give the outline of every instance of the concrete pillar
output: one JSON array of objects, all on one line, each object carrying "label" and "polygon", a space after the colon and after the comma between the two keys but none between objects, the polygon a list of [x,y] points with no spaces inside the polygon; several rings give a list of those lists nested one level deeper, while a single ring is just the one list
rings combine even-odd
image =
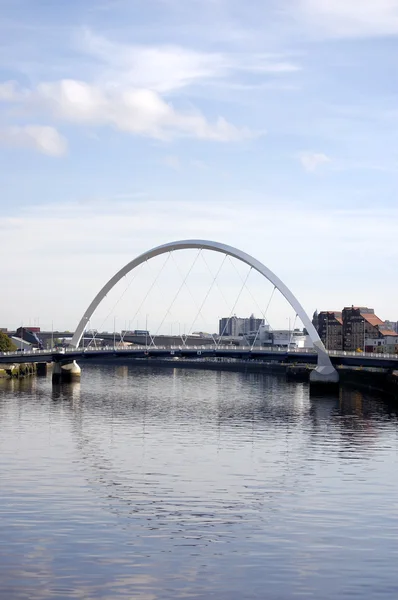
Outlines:
[{"label": "concrete pillar", "polygon": [[331,394],[339,391],[339,375],[336,369],[332,366],[326,365],[328,366],[317,366],[310,374],[310,393],[315,394]]},{"label": "concrete pillar", "polygon": [[45,377],[47,376],[48,368],[47,363],[37,363],[37,376],[41,376]]},{"label": "concrete pillar", "polygon": [[73,381],[80,380],[81,370],[79,366],[75,360],[71,361],[65,361],[58,361],[53,363],[52,383],[68,383]]}]

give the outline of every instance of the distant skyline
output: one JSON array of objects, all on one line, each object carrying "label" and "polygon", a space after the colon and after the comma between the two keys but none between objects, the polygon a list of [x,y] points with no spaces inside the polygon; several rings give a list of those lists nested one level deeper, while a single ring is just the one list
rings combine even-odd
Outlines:
[{"label": "distant skyline", "polygon": [[[351,304],[371,306],[382,319],[397,320],[398,210],[398,126],[396,67],[398,24],[398,0],[249,0],[243,4],[237,0],[79,0],[47,4],[39,0],[0,0],[0,229],[2,244],[0,326],[17,327],[31,318],[71,331],[98,290],[123,265],[149,248],[176,239],[195,238],[212,239],[236,246],[262,261],[291,288],[310,316],[317,310],[336,310]],[[276,328],[286,323],[286,307],[282,306],[274,314]]]}]

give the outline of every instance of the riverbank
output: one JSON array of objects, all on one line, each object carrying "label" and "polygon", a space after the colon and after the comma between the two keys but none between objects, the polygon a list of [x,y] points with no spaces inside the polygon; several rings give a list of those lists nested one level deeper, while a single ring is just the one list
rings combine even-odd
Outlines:
[{"label": "riverbank", "polygon": [[21,378],[31,376],[37,374],[37,363],[23,363],[19,364],[2,364],[0,367],[0,379]]}]

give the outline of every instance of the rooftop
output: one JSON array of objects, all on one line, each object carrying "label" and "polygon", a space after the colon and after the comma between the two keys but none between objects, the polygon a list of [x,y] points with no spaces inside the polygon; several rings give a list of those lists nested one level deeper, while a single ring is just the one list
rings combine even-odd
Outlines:
[{"label": "rooftop", "polygon": [[361,316],[370,324],[374,326],[381,325],[385,323],[380,319],[373,313],[360,312]]},{"label": "rooftop", "polygon": [[379,333],[384,336],[389,336],[398,337],[398,334],[395,332],[390,330],[384,329],[379,329]]}]

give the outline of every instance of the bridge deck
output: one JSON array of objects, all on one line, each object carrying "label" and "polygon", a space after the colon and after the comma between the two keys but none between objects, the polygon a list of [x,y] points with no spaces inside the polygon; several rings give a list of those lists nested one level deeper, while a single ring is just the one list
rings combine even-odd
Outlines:
[{"label": "bridge deck", "polygon": [[[255,360],[267,362],[271,361],[308,364],[316,364],[318,355],[312,350],[299,349],[295,350],[280,350],[261,348],[221,346],[217,347],[211,346],[201,346],[147,347],[143,346],[125,349],[109,347],[98,349],[67,349],[63,352],[56,351],[40,350],[30,352],[0,353],[0,364],[36,362],[56,362],[62,360],[88,360],[100,357],[106,358],[119,357],[124,357],[133,359],[154,357],[159,358],[183,358],[198,359],[225,358],[251,361]],[[398,355],[392,354],[361,353],[349,352],[329,352],[331,360],[334,365],[340,365],[361,367],[375,367],[393,369],[398,369]]]}]

